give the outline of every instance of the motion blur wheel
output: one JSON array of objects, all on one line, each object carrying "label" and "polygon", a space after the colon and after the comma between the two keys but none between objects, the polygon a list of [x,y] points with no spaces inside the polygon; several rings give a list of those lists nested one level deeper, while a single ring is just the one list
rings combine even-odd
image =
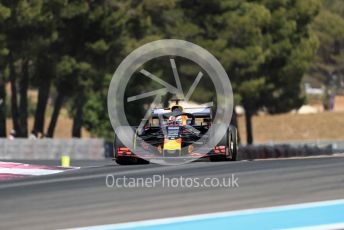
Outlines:
[{"label": "motion blur wheel", "polygon": [[228,128],[226,133],[218,144],[218,146],[225,146],[225,153],[227,154],[221,155],[214,155],[210,157],[210,161],[214,162],[225,161],[236,161],[237,159],[238,154],[237,135],[237,130],[235,126],[230,125]]},{"label": "motion blur wheel", "polygon": [[237,142],[238,138],[237,134],[238,136],[237,128],[234,126],[230,125],[229,128],[229,134],[230,138],[229,143],[229,149],[230,156],[229,160],[232,161],[237,161],[238,157],[238,144]]},{"label": "motion blur wheel", "polygon": [[[114,143],[114,147],[115,155],[114,153],[115,161],[116,163],[120,165],[125,165],[144,164],[148,164],[149,162],[136,156],[119,156],[118,151],[119,148],[126,148],[128,147],[124,145],[118,137],[116,133],[115,134]],[[127,131],[127,129],[131,129],[131,127],[118,127],[120,128],[116,130],[116,132],[120,132],[131,133]],[[129,137],[128,136],[129,140],[133,140],[134,146],[136,145],[136,138],[137,134],[135,132],[135,135]]]}]

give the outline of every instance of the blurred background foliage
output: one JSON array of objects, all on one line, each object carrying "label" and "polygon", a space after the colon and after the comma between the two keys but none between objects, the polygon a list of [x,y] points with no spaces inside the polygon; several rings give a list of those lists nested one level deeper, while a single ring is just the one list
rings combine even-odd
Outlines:
[{"label": "blurred background foliage", "polygon": [[[113,133],[107,114],[107,91],[113,73],[123,58],[136,48],[150,41],[169,38],[182,39],[198,44],[212,53],[221,63],[229,75],[235,95],[235,103],[245,109],[247,135],[247,143],[253,143],[252,128],[252,116],[260,110],[273,114],[286,112],[299,107],[304,103],[305,99],[301,89],[301,83],[305,78],[317,84],[329,84],[332,75],[344,75],[344,2],[340,0],[198,0],[112,0],[0,0],[0,136],[4,137],[10,132],[6,128],[6,117],[10,115],[17,137],[28,137],[28,120],[31,113],[34,118],[33,132],[43,133],[48,137],[53,137],[61,109],[66,108],[73,121],[71,133],[72,137],[81,137],[82,128],[87,129],[92,135],[112,139]],[[176,64],[185,77],[185,85],[190,85],[195,77],[196,67],[184,60]],[[213,89],[207,82],[200,84],[201,90],[195,91],[193,98],[196,102],[203,102],[212,97]],[[148,66],[158,76],[166,76],[171,70],[167,62]],[[148,81],[147,85],[133,84],[127,89],[128,94],[143,93],[150,87],[154,88],[154,83]],[[144,111],[144,103],[126,109],[139,115]],[[30,100],[29,90],[37,90],[34,106]],[[52,102],[52,112],[47,111]],[[10,94],[6,95],[8,85]]]}]

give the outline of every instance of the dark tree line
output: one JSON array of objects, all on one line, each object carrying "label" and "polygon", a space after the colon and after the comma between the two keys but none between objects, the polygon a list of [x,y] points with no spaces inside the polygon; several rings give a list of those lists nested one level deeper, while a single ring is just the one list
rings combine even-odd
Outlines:
[{"label": "dark tree line", "polygon": [[[10,115],[18,137],[27,137],[29,132],[28,127],[28,89],[36,89],[38,93],[35,109],[33,131],[43,133],[49,137],[53,137],[61,108],[67,108],[73,121],[72,137],[81,137],[81,128],[86,128],[93,136],[112,137],[112,130],[107,116],[106,99],[108,86],[115,68],[127,54],[144,43],[164,38],[174,38],[187,40],[203,46],[217,57],[230,75],[235,95],[235,102],[244,106],[246,113],[246,124],[248,132],[247,142],[252,144],[252,116],[261,108],[271,113],[286,112],[301,105],[304,99],[301,95],[300,86],[301,79],[313,59],[320,41],[310,27],[323,6],[320,0],[260,0],[256,1],[218,0],[213,1],[191,0],[94,1],[90,0],[65,1],[57,0],[0,0],[0,97],[2,101],[0,105],[0,137],[6,136],[6,113]],[[45,122],[49,100],[53,100],[53,109],[47,128]],[[5,84],[10,83],[10,95],[6,95]]]}]

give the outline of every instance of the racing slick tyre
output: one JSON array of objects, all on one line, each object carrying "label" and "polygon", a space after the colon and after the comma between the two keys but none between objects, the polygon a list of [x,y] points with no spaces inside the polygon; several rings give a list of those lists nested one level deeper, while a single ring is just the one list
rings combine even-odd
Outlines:
[{"label": "racing slick tyre", "polygon": [[230,136],[229,149],[231,157],[228,159],[231,161],[237,161],[238,157],[238,135],[237,128],[234,126],[230,125],[229,128]]},{"label": "racing slick tyre", "polygon": [[149,162],[136,156],[118,156],[118,149],[121,148],[128,148],[128,147],[132,148],[134,146],[125,146],[118,137],[117,132],[124,132],[129,140],[133,140],[133,143],[136,143],[136,133],[133,135],[129,135],[132,128],[128,126],[124,126],[118,128],[115,133],[114,144],[114,148],[115,153],[114,155],[116,164],[123,165],[144,164],[148,164]]},{"label": "racing slick tyre", "polygon": [[225,135],[223,136],[221,140],[218,144],[218,146],[225,146],[225,150],[226,154],[224,155],[214,155],[210,157],[210,161],[214,162],[225,161],[236,161],[237,159],[238,150],[236,149],[238,148],[237,141],[237,130],[235,126],[231,125],[230,125],[227,130]]}]

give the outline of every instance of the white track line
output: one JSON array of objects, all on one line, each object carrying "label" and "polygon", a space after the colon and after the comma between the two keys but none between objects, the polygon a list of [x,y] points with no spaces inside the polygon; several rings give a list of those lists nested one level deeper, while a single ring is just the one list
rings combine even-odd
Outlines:
[{"label": "white track line", "polygon": [[59,173],[64,171],[66,170],[61,170],[43,169],[29,169],[11,168],[0,168],[0,175],[1,173],[5,174],[26,175],[38,176],[43,175],[47,175]]}]

